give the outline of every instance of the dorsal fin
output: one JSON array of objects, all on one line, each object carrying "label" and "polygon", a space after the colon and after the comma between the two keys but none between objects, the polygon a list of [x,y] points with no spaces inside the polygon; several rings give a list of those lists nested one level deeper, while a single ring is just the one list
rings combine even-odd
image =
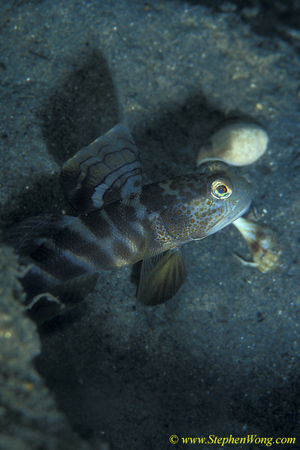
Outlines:
[{"label": "dorsal fin", "polygon": [[111,203],[141,190],[142,178],[142,172],[139,151],[127,127],[123,124],[118,124],[104,135],[96,140],[88,146],[79,151],[77,154],[64,163],[61,170],[60,179],[61,186],[68,201],[74,209],[82,213],[85,213],[101,207],[104,203]]}]

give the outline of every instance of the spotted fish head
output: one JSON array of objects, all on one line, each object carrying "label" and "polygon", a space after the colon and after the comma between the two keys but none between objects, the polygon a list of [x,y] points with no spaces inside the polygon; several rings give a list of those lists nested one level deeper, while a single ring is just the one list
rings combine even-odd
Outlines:
[{"label": "spotted fish head", "polygon": [[183,201],[164,211],[161,217],[163,219],[165,228],[170,235],[181,244],[189,241],[202,239],[218,231],[231,223],[245,213],[249,208],[253,194],[253,189],[249,183],[242,177],[233,172],[227,164],[217,161],[201,166],[202,171],[186,176],[189,177],[189,182],[184,184],[189,188],[189,196],[186,192],[182,192],[182,197]]}]

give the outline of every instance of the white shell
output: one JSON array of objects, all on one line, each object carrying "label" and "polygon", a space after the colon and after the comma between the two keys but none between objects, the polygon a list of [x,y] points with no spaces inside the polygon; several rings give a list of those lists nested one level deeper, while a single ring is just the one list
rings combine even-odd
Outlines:
[{"label": "white shell", "polygon": [[197,166],[207,161],[216,160],[220,160],[228,164],[235,166],[242,166],[250,164],[256,161],[259,157],[263,155],[266,150],[269,138],[265,130],[261,127],[252,123],[235,123],[224,127],[211,136],[207,144],[201,147],[200,151],[197,158]]},{"label": "white shell", "polygon": [[254,223],[247,219],[243,218],[240,218],[232,223],[239,231],[246,241],[252,254],[253,262],[247,262],[235,254],[234,256],[244,265],[255,267],[263,273],[266,273],[274,270],[279,266],[282,250],[279,246],[272,230]]}]

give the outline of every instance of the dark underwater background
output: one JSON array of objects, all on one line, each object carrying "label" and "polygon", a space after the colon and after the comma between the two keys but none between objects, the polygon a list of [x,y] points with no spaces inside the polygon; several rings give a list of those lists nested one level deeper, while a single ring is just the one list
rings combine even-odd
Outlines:
[{"label": "dark underwater background", "polygon": [[[16,278],[23,273],[12,250],[4,245],[0,249],[0,450],[47,449],[156,450],[191,448],[214,448],[267,449],[267,438],[283,438],[295,438],[294,444],[283,440],[280,449],[300,449],[300,335],[299,253],[300,235],[300,126],[299,117],[300,95],[300,2],[296,0],[203,1],[67,0],[6,1],[0,0],[0,128],[0,194],[1,228],[6,228],[27,217],[45,213],[70,212],[59,186],[58,179],[61,163],[120,121],[128,125],[141,151],[145,184],[193,171],[200,146],[220,122],[230,117],[258,122],[268,131],[270,142],[266,154],[253,165],[237,169],[257,188],[253,206],[259,224],[268,226],[276,233],[282,252],[280,268],[265,275],[234,260],[233,251],[250,260],[251,255],[241,235],[231,226],[202,241],[186,245],[183,250],[188,272],[187,280],[177,296],[165,305],[146,309],[136,306],[134,277],[130,267],[100,275],[97,288],[74,310],[38,328],[23,314],[23,294]],[[221,445],[216,439],[231,436],[235,438],[257,436],[253,443]],[[184,442],[184,438],[206,438],[206,444]],[[173,445],[168,438],[176,434],[180,441]]]}]

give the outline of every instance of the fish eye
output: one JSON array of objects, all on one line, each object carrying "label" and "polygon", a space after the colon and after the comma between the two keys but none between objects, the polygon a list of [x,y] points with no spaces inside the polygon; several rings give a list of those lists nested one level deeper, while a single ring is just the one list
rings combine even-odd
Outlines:
[{"label": "fish eye", "polygon": [[229,198],[232,194],[232,186],[229,180],[223,179],[219,179],[212,182],[211,187],[211,194],[214,198],[221,199],[225,199]]}]

